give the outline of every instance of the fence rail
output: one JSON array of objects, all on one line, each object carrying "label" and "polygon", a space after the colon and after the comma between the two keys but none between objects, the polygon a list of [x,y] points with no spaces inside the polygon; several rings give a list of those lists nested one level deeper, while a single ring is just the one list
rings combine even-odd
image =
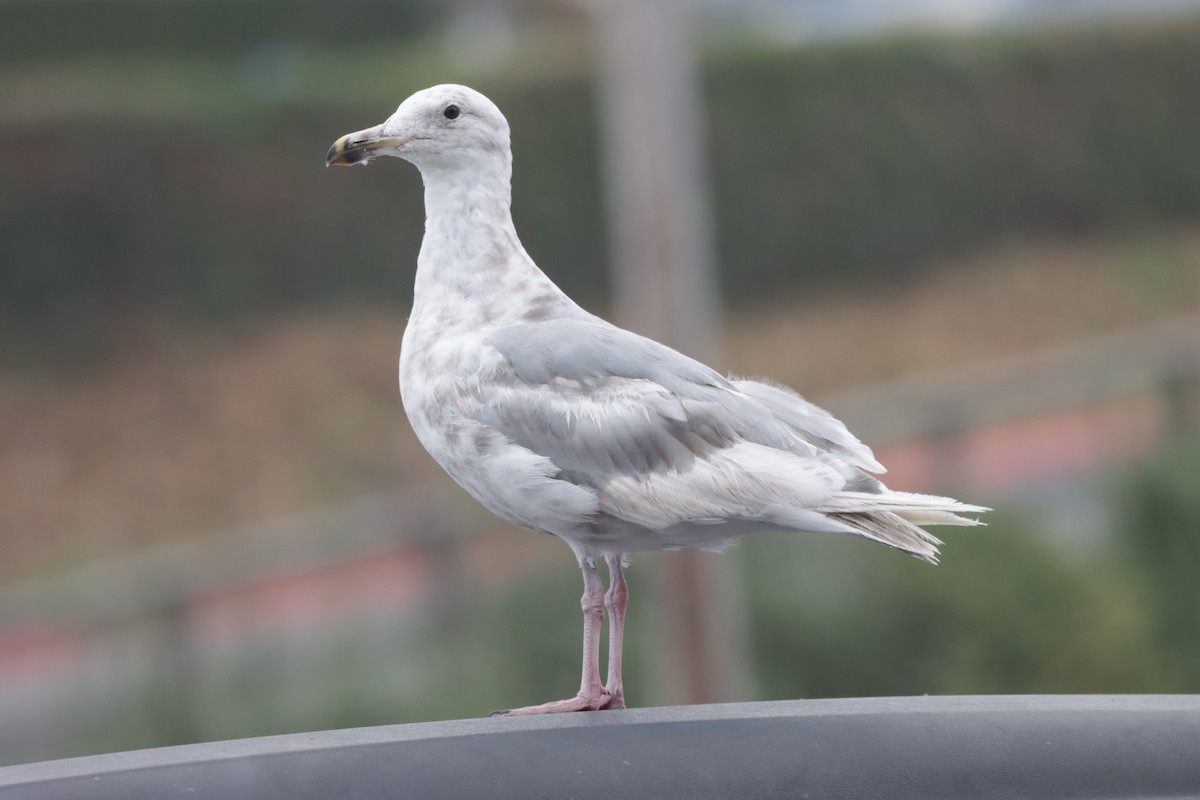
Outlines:
[{"label": "fence rail", "polygon": [[1169,429],[1195,425],[1200,384],[1200,314],[1189,314],[1150,325],[1037,352],[996,359],[963,368],[908,376],[898,380],[822,398],[822,403],[846,421],[859,438],[874,444],[926,437],[943,437],[950,428],[962,430],[1025,419],[1146,393],[1161,395]]}]

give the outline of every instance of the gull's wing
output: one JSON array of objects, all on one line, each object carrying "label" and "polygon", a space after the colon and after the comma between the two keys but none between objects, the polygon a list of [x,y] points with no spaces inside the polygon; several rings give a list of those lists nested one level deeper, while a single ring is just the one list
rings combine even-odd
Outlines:
[{"label": "gull's wing", "polygon": [[[836,418],[787,389],[753,381],[727,379],[700,363],[658,343],[587,316],[517,325],[494,333],[485,341],[496,353],[483,380],[483,391],[472,417],[515,444],[550,461],[558,479],[594,491],[599,515],[620,525],[598,525],[610,534],[622,525],[636,533],[620,542],[625,550],[690,545],[707,536],[708,546],[748,531],[777,528],[857,534],[935,561],[937,541],[916,524],[977,524],[955,513],[982,510],[945,498],[892,492],[862,470],[883,471],[873,456]],[[652,539],[638,538],[637,530],[646,531]]]},{"label": "gull's wing", "polygon": [[659,343],[594,318],[554,319],[502,329],[487,340],[511,366],[511,381],[479,418],[521,445],[550,458],[575,479],[593,484],[614,474],[639,474],[666,468],[689,469],[695,457],[744,441],[804,457],[843,461],[849,467],[875,472],[885,471],[866,448],[835,417],[785,388],[749,380],[729,380],[705,365]]}]

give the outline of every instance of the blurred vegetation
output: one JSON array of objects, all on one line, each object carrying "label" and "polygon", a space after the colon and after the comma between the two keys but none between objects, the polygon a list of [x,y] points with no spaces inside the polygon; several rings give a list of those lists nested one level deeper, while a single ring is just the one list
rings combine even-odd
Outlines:
[{"label": "blurred vegetation", "polygon": [[747,572],[754,575],[752,600],[755,647],[765,697],[877,695],[939,694],[1144,692],[1165,690],[1161,665],[1154,663],[1146,609],[1135,603],[1134,587],[1112,561],[1099,557],[1084,560],[1055,551],[1032,520],[997,515],[986,528],[947,536],[946,566],[932,570],[918,563],[888,564],[888,552],[852,552],[849,547],[806,547],[803,555],[750,549]]},{"label": "blurred vegetation", "polygon": [[712,66],[709,75],[720,233],[727,290],[743,299],[836,281],[872,281],[884,287],[923,265],[1008,237],[1065,234],[1186,217],[1200,212],[1200,160],[1191,152],[1200,136],[1200,106],[1188,100],[1200,90],[1200,23],[1171,26],[942,39],[917,38],[747,55]]},{"label": "blurred vegetation", "polygon": [[1196,571],[1200,561],[1200,497],[1195,481],[1200,472],[1200,439],[1175,443],[1150,466],[1134,474],[1122,489],[1118,519],[1123,535],[1123,555],[1137,583],[1141,603],[1151,614],[1152,651],[1160,654],[1166,661],[1168,680],[1181,691],[1200,692],[1200,583]]},{"label": "blurred vegetation", "polygon": [[0,65],[58,58],[117,53],[127,56],[164,55],[172,56],[238,54],[244,49],[271,39],[317,44],[353,44],[410,39],[428,32],[436,16],[433,0],[356,0],[340,9],[325,3],[297,0],[166,0],[7,0],[0,10]]},{"label": "blurred vegetation", "polygon": [[[1013,237],[1079,233],[1181,220],[1200,212],[1200,103],[1200,21],[1164,25],[946,38],[909,38],[720,54],[705,67],[718,238],[726,296],[741,302],[844,283],[885,288],[931,263]],[[323,150],[338,134],[380,121],[409,90],[412,73],[395,69],[404,47],[357,50],[313,50],[302,37],[265,52],[252,47],[244,58],[118,59],[47,72],[14,67],[0,75],[21,97],[0,120],[0,146],[21,156],[0,163],[0,180],[13,189],[0,197],[0,312],[17,347],[95,354],[122,319],[134,313],[221,321],[265,310],[364,302],[406,306],[424,217],[415,173],[391,164],[347,175],[322,169]],[[514,128],[514,211],[528,249],[568,291],[589,303],[603,297],[606,269],[592,89],[584,77],[515,82],[496,76],[474,82],[502,105]],[[66,94],[82,85],[77,116],[68,107],[39,118],[35,85]],[[0,10],[35,14],[31,3]],[[222,14],[260,14],[241,5]],[[144,94],[160,104],[134,109]]]}]

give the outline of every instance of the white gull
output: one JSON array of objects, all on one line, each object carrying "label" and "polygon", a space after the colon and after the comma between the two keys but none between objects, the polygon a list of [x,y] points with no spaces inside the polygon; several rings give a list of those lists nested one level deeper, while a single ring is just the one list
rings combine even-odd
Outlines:
[{"label": "white gull", "polygon": [[[383,124],[343,136],[328,151],[326,164],[364,163],[383,155],[402,157],[420,169],[425,189],[426,226],[417,266],[413,309],[403,339],[398,376],[404,405],[417,437],[436,461],[481,504],[511,523],[565,539],[575,553],[583,573],[584,648],[581,688],[574,698],[498,713],[521,714],[624,708],[621,654],[627,590],[622,571],[627,553],[689,547],[718,550],[739,537],[760,532],[789,530],[857,535],[935,563],[940,542],[918,526],[931,524],[976,525],[978,521],[960,515],[988,510],[948,498],[892,491],[869,474],[886,471],[838,419],[781,385],[726,377],[665,345],[612,325],[577,306],[534,264],[519,241],[510,213],[511,150],[508,121],[490,100],[466,86],[440,85],[415,93]],[[599,637],[606,609],[610,624],[608,676],[600,682]],[[607,563],[611,584],[606,592],[597,573],[600,558]]]}]

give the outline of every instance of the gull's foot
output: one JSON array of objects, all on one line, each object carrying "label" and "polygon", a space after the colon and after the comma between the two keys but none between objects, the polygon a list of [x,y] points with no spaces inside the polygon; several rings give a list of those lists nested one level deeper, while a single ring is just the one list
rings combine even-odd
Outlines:
[{"label": "gull's foot", "polygon": [[594,697],[579,695],[567,699],[513,709],[505,710],[498,710],[491,712],[490,717],[505,716],[517,716],[601,710],[611,708],[623,708],[623,698],[620,706],[609,705],[612,698],[606,694],[601,694]]}]

